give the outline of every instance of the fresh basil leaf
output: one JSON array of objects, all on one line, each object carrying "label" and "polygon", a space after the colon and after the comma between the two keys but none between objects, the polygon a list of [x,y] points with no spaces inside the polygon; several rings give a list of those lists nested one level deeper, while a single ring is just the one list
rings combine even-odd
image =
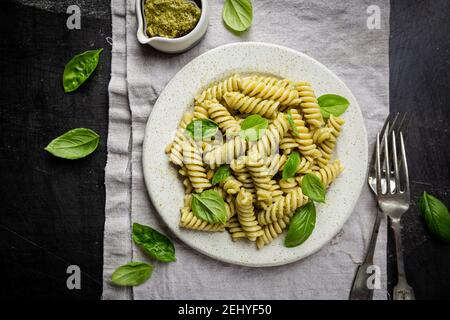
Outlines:
[{"label": "fresh basil leaf", "polygon": [[284,179],[288,179],[294,176],[295,176],[296,173],[298,169],[298,167],[300,163],[300,156],[299,152],[295,151],[293,151],[289,156],[283,169],[282,174],[282,178]]},{"label": "fresh basil leaf", "polygon": [[196,119],[198,120],[194,120],[187,125],[186,129],[187,131],[194,140],[202,140],[206,139],[215,135],[218,130],[218,124],[213,121],[209,119]]},{"label": "fresh basil leaf", "polygon": [[137,286],[145,282],[151,275],[153,270],[152,266],[146,263],[142,262],[131,262],[117,268],[112,274],[111,281],[115,284],[122,286]]},{"label": "fresh basil leaf", "polygon": [[349,105],[349,101],[344,97],[334,94],[326,94],[319,97],[318,100],[321,112],[324,118],[329,118],[330,114],[337,117],[343,114],[347,109]]},{"label": "fresh basil leaf", "polygon": [[249,141],[255,141],[261,138],[268,126],[268,120],[264,118],[259,115],[249,115],[241,124],[241,130],[239,131],[240,137]]},{"label": "fresh basil leaf", "polygon": [[425,192],[419,200],[419,208],[425,221],[428,228],[431,233],[438,238],[450,244],[450,217],[448,209],[440,200],[433,196]]},{"label": "fresh basil leaf", "polygon": [[297,209],[292,218],[289,225],[288,231],[286,235],[284,243],[286,247],[295,247],[301,244],[307,240],[310,236],[315,228],[316,218],[316,210],[315,206],[313,202],[310,202],[305,205]]},{"label": "fresh basil leaf", "polygon": [[299,136],[300,134],[296,125],[294,121],[290,110],[289,110],[287,115],[287,119],[292,131],[294,135],[295,136]]},{"label": "fresh basil leaf", "polygon": [[200,219],[209,223],[216,224],[225,224],[227,221],[227,215],[226,210],[225,203],[221,196],[217,192],[213,190],[206,190],[199,194],[193,194],[192,203],[192,211],[195,216]]},{"label": "fresh basil leaf", "polygon": [[220,166],[214,174],[214,175],[211,182],[213,186],[223,181],[228,177],[231,175],[230,165],[223,165],[221,166]]},{"label": "fresh basil leaf", "polygon": [[253,17],[253,11],[252,4],[251,0],[225,0],[222,14],[225,24],[230,28],[235,31],[240,32],[247,30],[251,26]]},{"label": "fresh basil leaf", "polygon": [[132,232],[132,237],[134,242],[138,245],[148,254],[152,257],[160,261],[165,262],[171,262],[176,261],[175,254],[175,248],[173,244],[169,238],[163,234],[152,228],[148,226],[142,225],[137,223],[133,223]]},{"label": "fresh basil leaf", "polygon": [[325,188],[322,183],[320,179],[313,173],[307,173],[303,178],[301,184],[302,189],[304,194],[310,198],[310,199],[321,203],[325,202],[325,192],[326,194]]},{"label": "fresh basil leaf", "polygon": [[51,141],[44,149],[55,156],[58,157],[71,160],[78,159],[85,157],[95,151],[99,143],[99,135],[91,129],[81,128],[77,128],[69,131]]},{"label": "fresh basil leaf", "polygon": [[75,55],[66,65],[63,74],[63,86],[66,93],[74,91],[84,83],[90,76],[96,68],[98,63],[100,54],[104,50],[102,48],[95,50],[91,50]]}]

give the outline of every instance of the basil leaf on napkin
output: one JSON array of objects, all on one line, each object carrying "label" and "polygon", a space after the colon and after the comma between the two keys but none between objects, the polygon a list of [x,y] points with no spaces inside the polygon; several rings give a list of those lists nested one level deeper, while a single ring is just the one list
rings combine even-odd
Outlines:
[{"label": "basil leaf on napkin", "polygon": [[283,169],[282,174],[282,178],[286,180],[292,177],[296,174],[298,167],[300,163],[300,156],[299,152],[295,151],[293,151],[289,156]]},{"label": "basil leaf on napkin", "polygon": [[74,91],[84,83],[90,76],[96,68],[98,64],[100,54],[104,49],[102,48],[95,50],[91,50],[75,55],[66,65],[64,69],[63,76],[63,86],[66,93]]},{"label": "basil leaf on napkin", "polygon": [[134,242],[138,245],[148,254],[152,257],[160,261],[165,262],[171,262],[176,261],[175,254],[175,248],[173,244],[169,238],[163,234],[152,228],[148,226],[139,224],[137,223],[133,223],[132,232],[132,237]]},{"label": "basil leaf on napkin", "polygon": [[114,284],[122,286],[137,286],[145,282],[151,275],[153,270],[152,266],[146,263],[142,262],[131,262],[119,267],[114,271],[112,275],[111,280]]},{"label": "basil leaf on napkin", "polygon": [[325,192],[326,194],[325,188],[322,183],[320,179],[313,173],[307,173],[303,178],[301,183],[301,187],[303,191],[303,193],[307,196],[312,200],[323,203],[324,201],[325,203]]},{"label": "basil leaf on napkin", "polygon": [[334,94],[326,94],[319,97],[318,100],[321,112],[324,118],[329,118],[330,114],[336,117],[342,115],[347,109],[349,105],[349,101],[344,97]]},{"label": "basil leaf on napkin", "polygon": [[249,141],[255,141],[261,138],[268,126],[268,120],[264,118],[259,115],[249,115],[241,124],[241,130],[239,133],[240,137]]},{"label": "basil leaf on napkin", "polygon": [[419,208],[422,215],[430,232],[435,236],[443,241],[450,243],[450,217],[448,209],[440,200],[433,196],[425,192],[419,200]]},{"label": "basil leaf on napkin", "polygon": [[213,121],[209,119],[196,119],[198,120],[194,120],[187,125],[186,130],[194,140],[203,140],[211,137],[215,135],[218,130],[218,124]]},{"label": "basil leaf on napkin", "polygon": [[192,203],[192,211],[195,216],[200,219],[209,223],[216,224],[225,224],[227,221],[227,215],[225,203],[221,196],[217,192],[213,190],[206,190],[199,194],[193,194]]},{"label": "basil leaf on napkin", "polygon": [[228,177],[232,174],[231,173],[230,166],[228,165],[221,165],[214,174],[211,182],[213,186],[223,181]]},{"label": "basil leaf on napkin", "polygon": [[235,31],[240,32],[244,31],[249,28],[252,23],[253,13],[252,2],[249,0],[225,0],[222,15],[224,21],[226,25],[230,28]]},{"label": "basil leaf on napkin", "polygon": [[305,205],[297,209],[292,218],[289,225],[288,231],[286,235],[284,243],[286,247],[295,247],[301,244],[309,238],[313,231],[315,227],[316,217],[316,210],[315,206],[313,202],[310,202]]},{"label": "basil leaf on napkin", "polygon": [[81,128],[77,128],[69,131],[51,141],[44,149],[55,156],[58,157],[71,160],[78,159],[85,157],[95,151],[99,143],[99,135],[91,129]]}]

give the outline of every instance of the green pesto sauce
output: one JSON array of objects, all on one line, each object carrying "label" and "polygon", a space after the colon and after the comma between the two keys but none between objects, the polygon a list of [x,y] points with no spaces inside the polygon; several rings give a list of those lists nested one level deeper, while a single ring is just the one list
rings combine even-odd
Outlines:
[{"label": "green pesto sauce", "polygon": [[146,0],[144,6],[144,11],[147,27],[146,31],[149,37],[157,36],[169,38],[173,38],[180,37],[190,32],[196,26],[201,14],[200,8],[186,0]]}]

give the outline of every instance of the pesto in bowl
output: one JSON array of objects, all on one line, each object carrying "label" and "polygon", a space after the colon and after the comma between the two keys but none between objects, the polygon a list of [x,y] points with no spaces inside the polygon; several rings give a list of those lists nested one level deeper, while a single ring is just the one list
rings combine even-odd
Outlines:
[{"label": "pesto in bowl", "polygon": [[144,4],[144,14],[146,22],[146,32],[149,37],[153,37],[158,36],[168,38],[177,38],[185,35],[194,29],[200,18],[201,14],[201,9],[191,1],[183,0],[146,0]]}]

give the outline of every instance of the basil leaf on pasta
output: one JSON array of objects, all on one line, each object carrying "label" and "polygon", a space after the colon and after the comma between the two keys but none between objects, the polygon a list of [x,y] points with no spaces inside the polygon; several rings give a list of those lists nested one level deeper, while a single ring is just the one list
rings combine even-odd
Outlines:
[{"label": "basil leaf on pasta", "polygon": [[300,163],[300,156],[299,152],[295,151],[293,151],[289,156],[283,169],[282,174],[282,178],[284,179],[288,179],[294,176],[295,176],[296,173],[298,169],[298,167]]},{"label": "basil leaf on pasta", "polygon": [[289,224],[288,232],[287,232],[284,243],[286,247],[295,247],[305,242],[309,238],[313,231],[315,227],[316,219],[316,210],[315,206],[313,202],[310,202],[305,205],[297,209],[294,214]]},{"label": "basil leaf on pasta", "polygon": [[227,220],[227,216],[225,203],[221,196],[217,192],[213,190],[206,190],[199,194],[192,194],[192,211],[195,216],[200,219],[209,223],[216,224],[225,224]]},{"label": "basil leaf on pasta", "polygon": [[79,159],[85,157],[95,151],[99,143],[99,135],[91,129],[81,128],[77,128],[69,131],[51,141],[44,149],[53,155],[62,158],[72,160]]},{"label": "basil leaf on pasta", "polygon": [[214,174],[214,175],[211,182],[213,186],[223,181],[228,177],[231,175],[230,165],[223,165],[221,166],[220,166]]},{"label": "basil leaf on pasta", "polygon": [[223,8],[222,16],[224,21],[228,27],[235,31],[241,32],[247,30],[251,26],[253,17],[253,11],[252,4],[251,0],[225,0]]},{"label": "basil leaf on pasta", "polygon": [[211,137],[215,135],[218,130],[218,124],[213,121],[209,119],[196,119],[198,120],[194,120],[187,125],[186,130],[194,140],[203,140]]},{"label": "basil leaf on pasta", "polygon": [[144,250],[147,254],[156,259],[163,262],[171,262],[176,261],[175,254],[175,248],[173,244],[169,238],[163,234],[152,228],[148,226],[139,224],[137,223],[133,223],[132,232],[132,237],[134,242]]},{"label": "basil leaf on pasta", "polygon": [[440,200],[424,191],[422,196],[419,200],[419,208],[422,215],[430,232],[435,236],[443,241],[450,243],[450,217],[448,209]]},{"label": "basil leaf on pasta", "polygon": [[321,203],[325,202],[325,192],[326,194],[325,188],[322,183],[320,179],[313,173],[307,173],[303,178],[301,183],[301,187],[303,191],[303,193],[311,199],[317,202],[321,202]]},{"label": "basil leaf on pasta", "polygon": [[318,97],[318,103],[320,107],[321,112],[324,118],[329,118],[330,114],[337,117],[343,114],[347,109],[349,105],[349,101],[344,97],[334,94],[326,94]]},{"label": "basil leaf on pasta", "polygon": [[131,262],[117,268],[112,275],[111,280],[114,284],[122,286],[137,286],[145,282],[151,275],[153,270],[152,266],[146,263],[142,262]]},{"label": "basil leaf on pasta", "polygon": [[249,115],[241,124],[241,130],[239,133],[241,138],[245,139],[249,141],[255,141],[261,138],[268,126],[268,120],[259,115]]},{"label": "basil leaf on pasta", "polygon": [[74,91],[84,83],[90,76],[96,68],[98,64],[100,54],[104,49],[102,48],[95,50],[91,50],[75,55],[66,65],[64,69],[63,76],[63,86],[66,93]]}]

